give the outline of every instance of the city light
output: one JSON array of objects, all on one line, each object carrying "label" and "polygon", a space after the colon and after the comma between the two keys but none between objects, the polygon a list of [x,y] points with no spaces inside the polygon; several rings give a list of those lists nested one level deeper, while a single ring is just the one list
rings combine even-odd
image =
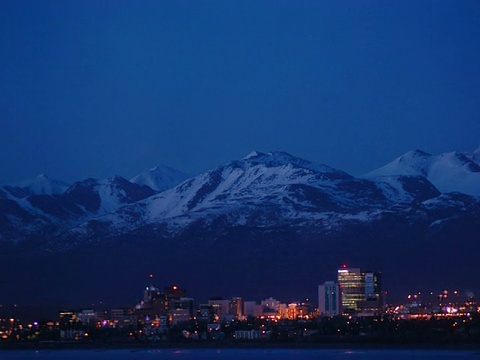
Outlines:
[{"label": "city light", "polygon": [[[360,268],[346,268],[342,266],[338,271],[336,281],[327,281],[318,287],[319,308],[311,304],[309,300],[284,302],[271,297],[261,301],[245,301],[240,297],[210,299],[207,303],[194,306],[194,299],[187,297],[187,292],[176,284],[163,287],[152,285],[143,288],[143,298],[131,306],[110,310],[89,308],[76,310],[60,311],[58,320],[24,322],[13,316],[0,319],[0,340],[25,341],[38,340],[39,335],[58,334],[56,340],[82,342],[98,341],[98,336],[110,336],[105,331],[127,338],[131,341],[168,341],[172,329],[180,329],[183,337],[191,341],[222,339],[226,336],[233,340],[255,340],[279,338],[278,329],[290,328],[289,336],[320,336],[317,328],[323,323],[337,319],[326,328],[335,330],[336,336],[359,336],[359,324],[372,324],[361,329],[361,333],[371,336],[382,334],[373,324],[385,324],[396,329],[401,334],[404,321],[439,320],[421,325],[428,327],[441,325],[456,331],[442,336],[470,336],[464,334],[478,323],[480,308],[472,292],[466,292],[464,297],[459,290],[447,290],[424,292],[414,290],[401,297],[406,300],[399,304],[386,304],[387,291],[381,289],[381,273],[366,271]],[[449,293],[456,295],[448,300]]]}]

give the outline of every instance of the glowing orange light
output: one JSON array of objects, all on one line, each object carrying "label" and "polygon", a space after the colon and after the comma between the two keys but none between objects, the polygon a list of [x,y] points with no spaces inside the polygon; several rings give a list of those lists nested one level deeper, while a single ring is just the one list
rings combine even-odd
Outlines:
[{"label": "glowing orange light", "polygon": [[175,284],[173,287],[173,290],[177,290],[177,286]]}]

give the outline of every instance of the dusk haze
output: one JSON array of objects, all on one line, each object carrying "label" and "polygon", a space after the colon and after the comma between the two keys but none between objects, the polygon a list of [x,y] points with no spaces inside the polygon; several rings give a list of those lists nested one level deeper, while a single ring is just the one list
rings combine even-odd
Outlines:
[{"label": "dusk haze", "polygon": [[[55,355],[76,358],[132,358],[128,348],[164,349],[141,354],[148,357],[159,351],[167,359],[175,357],[174,347],[182,349],[184,358],[324,358],[363,357],[345,347],[366,347],[369,358],[470,358],[480,342],[480,285],[478,280],[480,247],[480,2],[475,0],[447,1],[314,1],[214,0],[200,1],[100,0],[70,1],[0,0],[0,358],[34,358],[34,349],[56,349]],[[410,355],[392,350],[399,344],[430,349]],[[249,346],[280,350],[274,353],[247,350]],[[193,349],[204,347],[225,349],[217,354]],[[108,347],[103,357],[87,350]],[[373,344],[380,344],[389,350],[377,353]],[[39,359],[51,358],[48,352],[39,352]]]}]

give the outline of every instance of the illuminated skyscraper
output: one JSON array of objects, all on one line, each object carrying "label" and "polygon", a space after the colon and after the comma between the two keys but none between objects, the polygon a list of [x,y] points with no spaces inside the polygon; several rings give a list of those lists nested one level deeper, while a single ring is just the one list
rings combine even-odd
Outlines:
[{"label": "illuminated skyscraper", "polygon": [[373,314],[381,310],[382,305],[380,273],[366,272],[358,268],[349,268],[345,265],[338,270],[338,282],[341,293],[343,313],[350,314],[354,313],[367,312]]},{"label": "illuminated skyscraper", "polygon": [[381,297],[381,278],[380,273],[378,273],[368,272],[364,274],[365,282],[365,300],[370,301],[375,300],[379,300]]},{"label": "illuminated skyscraper", "polygon": [[348,268],[345,266],[338,270],[338,283],[341,293],[341,302],[344,313],[350,313],[357,312],[359,308],[359,302],[365,300],[365,280],[360,269],[358,268]]},{"label": "illuminated skyscraper", "polygon": [[359,303],[360,313],[364,316],[373,316],[381,314],[383,309],[383,298],[381,288],[381,273],[367,272],[364,273],[365,285],[365,301]]}]

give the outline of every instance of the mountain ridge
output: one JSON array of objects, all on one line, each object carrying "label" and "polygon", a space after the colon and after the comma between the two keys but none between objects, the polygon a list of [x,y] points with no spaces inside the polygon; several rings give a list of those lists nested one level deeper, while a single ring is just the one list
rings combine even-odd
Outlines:
[{"label": "mountain ridge", "polygon": [[144,172],[141,173],[131,178],[130,182],[140,185],[147,185],[152,189],[156,191],[161,192],[175,186],[181,182],[189,178],[189,175],[181,171],[168,166],[157,165]]},{"label": "mountain ridge", "polygon": [[[314,285],[333,278],[336,265],[346,262],[384,271],[386,288],[395,289],[399,293],[415,287],[430,291],[427,287],[468,286],[475,283],[480,229],[480,197],[458,192],[442,192],[426,177],[417,174],[425,165],[433,155],[415,152],[403,158],[405,162],[413,157],[414,173],[366,177],[355,177],[345,172],[280,152],[263,153],[255,152],[242,159],[235,160],[185,180],[170,189],[160,192],[120,177],[103,180],[88,179],[72,184],[64,194],[26,196],[16,200],[0,198],[1,263],[5,272],[16,275],[4,279],[4,286],[13,290],[3,295],[17,302],[21,299],[38,299],[49,302],[67,293],[78,301],[90,301],[115,295],[115,301],[128,300],[146,274],[158,272],[165,283],[182,283],[198,296],[218,293],[218,286],[231,296],[291,296],[304,293],[310,297],[315,296]],[[469,176],[476,172],[465,166],[469,156],[454,156],[454,168],[439,167],[460,175],[459,167]],[[18,279],[29,279],[29,287],[18,288]]]},{"label": "mountain ridge", "polygon": [[[431,155],[418,149],[408,152],[382,167],[360,177],[355,177],[343,171],[296,157],[285,152],[252,152],[240,160],[235,160],[185,180],[186,174],[167,167],[155,167],[136,176],[129,181],[118,175],[105,180],[87,179],[73,183],[63,192],[41,189],[35,194],[14,198],[15,203],[5,203],[2,215],[6,228],[19,230],[23,225],[30,232],[18,238],[26,238],[48,224],[52,230],[58,222],[58,229],[52,232],[54,237],[66,232],[70,236],[102,237],[109,234],[96,234],[95,228],[100,224],[115,234],[132,231],[145,225],[156,223],[178,229],[198,221],[203,221],[220,216],[227,216],[232,225],[267,226],[304,222],[325,222],[327,218],[365,219],[365,213],[373,214],[378,211],[386,211],[393,206],[410,206],[458,189],[459,184],[465,186],[467,195],[480,195],[480,167],[464,153],[451,153]],[[15,226],[15,213],[25,220]],[[41,176],[42,181],[55,182],[45,176]],[[154,190],[149,184],[157,188],[169,188],[162,191]]]},{"label": "mountain ridge", "polygon": [[[94,239],[100,223],[104,233],[117,235],[139,231],[143,228],[153,226],[169,229],[170,235],[179,233],[198,222],[209,223],[223,217],[226,226],[248,226],[273,227],[315,223],[318,228],[326,229],[340,226],[345,223],[374,221],[378,214],[402,208],[420,208],[424,211],[430,211],[423,203],[442,194],[427,178],[420,175],[389,175],[377,176],[372,179],[354,177],[344,172],[322,164],[315,164],[283,152],[272,152],[268,153],[252,152],[243,159],[230,162],[189,179],[173,188],[146,198],[137,203],[127,204],[114,212],[75,227],[68,233],[69,237]],[[408,152],[406,158],[428,158],[432,155],[422,152]],[[466,204],[476,201],[467,194]]]},{"label": "mountain ridge", "polygon": [[440,192],[461,192],[475,196],[480,196],[480,165],[475,160],[475,152],[471,153],[450,152],[437,155],[432,155],[419,150],[414,150],[406,153],[395,159],[391,162],[381,167],[363,175],[361,177],[372,180],[384,176],[403,175],[422,176],[428,179]]}]

